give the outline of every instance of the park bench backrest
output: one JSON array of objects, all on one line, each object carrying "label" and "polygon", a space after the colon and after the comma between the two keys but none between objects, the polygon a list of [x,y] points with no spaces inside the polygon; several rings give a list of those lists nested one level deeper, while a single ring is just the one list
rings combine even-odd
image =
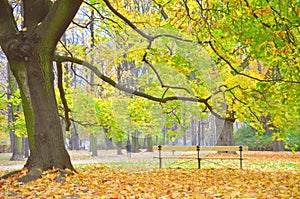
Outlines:
[{"label": "park bench backrest", "polygon": [[[241,148],[242,150],[243,151],[248,151],[248,147],[246,146],[200,146],[199,149],[201,151],[240,151]],[[160,147],[160,150],[169,151],[196,151],[198,150],[197,146],[169,146],[168,145],[164,146],[153,146],[153,150],[159,150],[159,147]]]}]

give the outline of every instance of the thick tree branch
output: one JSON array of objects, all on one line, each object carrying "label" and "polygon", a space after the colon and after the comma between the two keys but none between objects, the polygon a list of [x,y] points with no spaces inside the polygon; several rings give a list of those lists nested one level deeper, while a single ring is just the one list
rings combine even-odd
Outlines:
[{"label": "thick tree branch", "polygon": [[143,59],[142,61],[144,62],[152,69],[156,76],[158,80],[159,81],[162,88],[166,88],[168,89],[164,92],[166,93],[170,87],[171,90],[172,89],[184,90],[188,93],[191,94],[191,93],[187,88],[179,87],[172,86],[166,85],[164,84],[158,72],[154,66],[146,59],[147,53],[147,51],[144,55]]},{"label": "thick tree branch", "polygon": [[44,19],[49,11],[50,8],[52,4],[53,3],[49,0],[25,0],[23,1],[24,15],[24,27],[26,27],[28,32],[29,31],[35,29],[39,22],[40,23]]},{"label": "thick tree branch", "polygon": [[6,53],[7,53],[9,46],[8,47],[9,43],[7,41],[15,36],[17,33],[18,32],[16,22],[13,15],[13,11],[10,4],[9,4],[7,0],[0,0],[0,45],[4,51]]},{"label": "thick tree branch", "polygon": [[61,37],[65,32],[65,31],[75,16],[83,0],[57,0],[54,4],[49,11],[49,12],[45,18],[38,27],[37,31],[41,37],[43,36],[42,40],[44,44],[44,46],[50,48],[50,50],[54,51],[54,49],[57,43]]}]

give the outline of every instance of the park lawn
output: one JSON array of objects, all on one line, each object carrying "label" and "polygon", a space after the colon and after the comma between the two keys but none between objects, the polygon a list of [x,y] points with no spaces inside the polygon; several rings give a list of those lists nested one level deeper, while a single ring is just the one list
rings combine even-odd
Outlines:
[{"label": "park lawn", "polygon": [[126,162],[99,164],[88,164],[76,165],[77,174],[67,176],[62,183],[55,180],[59,173],[52,171],[46,172],[42,178],[27,184],[23,184],[16,181],[17,176],[4,180],[0,180],[0,198],[300,198],[300,153],[293,154],[288,152],[272,153],[274,152],[250,152],[246,154],[250,160],[245,161],[243,170],[239,170],[239,164],[235,161],[204,161],[202,169],[197,169],[196,162],[187,161],[187,162],[182,161],[166,162],[163,169],[158,169],[152,162],[148,165],[144,159],[139,162]]}]

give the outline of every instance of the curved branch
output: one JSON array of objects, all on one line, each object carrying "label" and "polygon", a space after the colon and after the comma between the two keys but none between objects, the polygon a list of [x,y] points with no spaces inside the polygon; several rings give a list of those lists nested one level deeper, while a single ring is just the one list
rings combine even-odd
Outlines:
[{"label": "curved branch", "polygon": [[[233,97],[233,98],[242,104],[247,107],[250,112],[256,119],[256,120],[260,122],[261,120],[259,118],[254,112],[251,107],[252,106],[248,106],[248,104],[237,97],[236,96],[233,92],[232,90],[236,89],[234,88],[239,88],[243,90],[244,90],[240,85],[236,85],[238,86],[235,86],[224,91],[227,92],[228,90]],[[225,84],[224,86],[227,88],[227,87]]]},{"label": "curved branch", "polygon": [[194,102],[203,103],[210,111],[213,114],[218,118],[223,119],[231,119],[223,117],[216,112],[214,111],[213,107],[209,104],[207,99],[200,98],[196,97],[192,97],[172,96],[164,98],[161,98],[154,96],[135,90],[126,87],[126,86],[119,84],[107,76],[101,73],[96,66],[93,65],[77,58],[58,55],[54,55],[54,61],[61,62],[72,62],[86,67],[89,69],[94,72],[94,74],[102,80],[114,87],[124,92],[129,93],[133,95],[145,98],[149,100],[155,101],[161,103],[166,103],[169,101],[175,101],[175,100],[179,101],[183,101]]},{"label": "curved branch", "polygon": [[150,41],[153,40],[152,37],[146,34],[138,28],[129,20],[115,9],[110,3],[108,0],[103,0],[107,6],[114,14],[125,22],[134,30],[143,37]]},{"label": "curved branch", "polygon": [[279,79],[281,80],[275,80],[271,79],[271,80],[266,79],[262,79],[251,76],[244,73],[239,72],[236,68],[234,68],[232,64],[223,56],[219,53],[210,40],[209,42],[208,42],[211,48],[216,54],[219,58],[225,62],[237,75],[240,75],[257,81],[264,82],[283,82],[287,83],[300,84],[300,82],[287,80]]},{"label": "curved branch", "polygon": [[95,6],[95,4],[88,3],[87,1],[82,1],[89,6],[94,10],[96,11],[99,16],[100,16],[102,20],[108,20],[115,24],[120,28],[122,29],[121,25],[117,22],[112,19],[109,18],[104,16],[104,14],[103,16],[101,12],[100,14],[100,12]]},{"label": "curved branch", "polygon": [[63,87],[63,79],[62,64],[61,62],[57,62],[58,81],[58,87],[60,95],[61,100],[64,108],[64,112],[65,118],[66,128],[65,126],[66,131],[69,131],[70,129],[71,124],[69,116],[70,109],[69,109],[67,101],[65,97],[65,93]]},{"label": "curved branch", "polygon": [[64,33],[67,28],[72,21],[81,5],[82,1],[84,0],[57,0],[53,5],[49,11],[49,12],[45,18],[37,28],[36,30],[39,34],[45,46],[49,47],[50,49],[54,51],[56,45],[59,40]]}]

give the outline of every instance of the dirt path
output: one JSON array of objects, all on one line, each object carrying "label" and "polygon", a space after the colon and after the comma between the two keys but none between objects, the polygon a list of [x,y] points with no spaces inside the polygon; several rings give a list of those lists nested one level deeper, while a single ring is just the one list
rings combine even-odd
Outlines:
[{"label": "dirt path", "polygon": [[[129,162],[152,161],[156,162],[158,160],[153,160],[153,157],[158,155],[158,153],[156,152],[148,152],[142,151],[139,153],[131,153],[131,156],[128,156],[126,151],[124,150],[122,151],[123,155],[117,155],[117,154],[116,150],[98,150],[98,156],[92,157],[88,151],[69,151],[73,165],[84,164],[100,163],[103,162],[103,163],[108,162]],[[1,158],[0,166],[0,170],[8,171],[9,170],[15,170],[22,169],[26,161],[22,162],[19,161],[15,163],[17,164],[13,164],[13,162],[9,161],[10,155],[10,154],[6,154],[4,158]],[[0,155],[4,156],[1,153]]]}]

